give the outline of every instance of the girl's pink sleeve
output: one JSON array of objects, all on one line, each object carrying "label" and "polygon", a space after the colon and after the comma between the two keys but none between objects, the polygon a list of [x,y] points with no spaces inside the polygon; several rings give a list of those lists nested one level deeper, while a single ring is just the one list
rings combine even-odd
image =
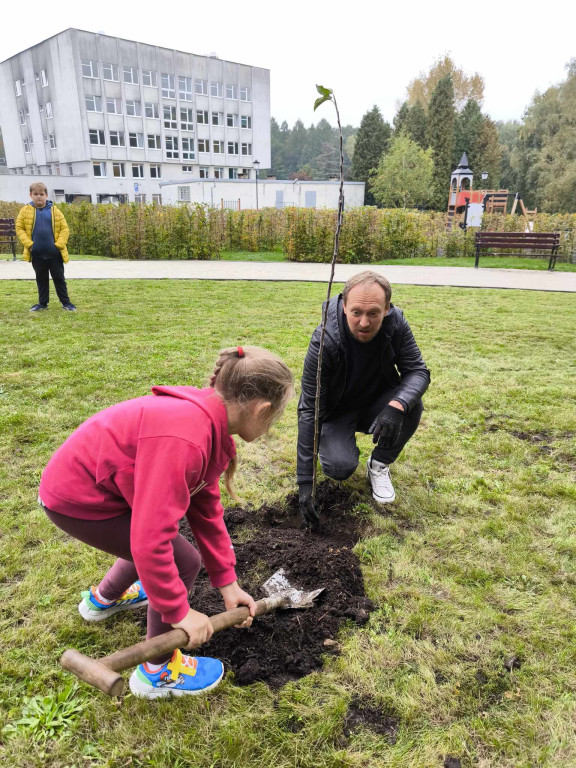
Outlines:
[{"label": "girl's pink sleeve", "polygon": [[219,477],[193,495],[190,502],[187,518],[201,554],[204,566],[208,573],[212,586],[219,587],[232,583],[236,580],[236,573],[234,568],[236,560],[232,543],[224,522],[224,511],[220,500]]},{"label": "girl's pink sleeve", "polygon": [[174,559],[171,542],[178,534],[180,520],[186,515],[190,502],[190,490],[197,486],[205,471],[205,458],[199,447],[178,437],[154,437],[139,439],[134,470],[134,496],[132,508],[131,537],[131,549],[137,571],[152,607],[160,613],[164,622],[172,624],[181,621],[189,610],[187,590],[180,578]]}]

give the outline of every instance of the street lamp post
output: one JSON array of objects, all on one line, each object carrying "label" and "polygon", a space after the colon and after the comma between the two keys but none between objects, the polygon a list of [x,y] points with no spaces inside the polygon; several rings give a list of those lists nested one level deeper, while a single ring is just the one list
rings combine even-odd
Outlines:
[{"label": "street lamp post", "polygon": [[255,171],[256,193],[256,209],[258,210],[259,206],[258,201],[258,178],[260,161],[256,160],[253,160],[253,164]]}]

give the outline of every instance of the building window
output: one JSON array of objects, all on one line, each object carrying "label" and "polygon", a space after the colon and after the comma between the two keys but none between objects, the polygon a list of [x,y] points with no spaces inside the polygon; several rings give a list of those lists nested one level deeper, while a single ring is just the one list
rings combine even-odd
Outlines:
[{"label": "building window", "polygon": [[122,103],[121,99],[111,98],[106,98],[106,110],[108,114],[122,114]]},{"label": "building window", "polygon": [[23,81],[19,80],[16,80],[14,84],[15,88],[15,92],[16,96],[20,96],[22,95],[22,91]]},{"label": "building window", "polygon": [[19,110],[19,116],[21,126],[26,124],[26,119],[25,115],[24,110]]},{"label": "building window", "polygon": [[250,143],[242,143],[241,146],[241,154],[244,155],[252,155],[252,144]]},{"label": "building window", "polygon": [[250,129],[252,128],[252,120],[251,116],[245,115],[241,115],[240,120],[241,128]]},{"label": "building window", "polygon": [[124,83],[138,85],[138,72],[137,68],[125,66],[123,68],[123,75]]},{"label": "building window", "polygon": [[129,135],[129,146],[133,148],[144,148],[144,135],[141,133],[134,133],[130,132]]},{"label": "building window", "polygon": [[185,173],[192,173],[193,171],[193,166],[191,165],[183,165],[182,168],[182,172]]},{"label": "building window", "polygon": [[180,108],[180,125],[182,130],[190,131],[194,131],[193,112],[193,108]]},{"label": "building window", "polygon": [[111,146],[115,146],[124,147],[125,145],[125,138],[123,132],[115,131],[110,131],[110,142]]},{"label": "building window", "polygon": [[178,186],[178,195],[177,199],[181,202],[190,202],[191,199],[190,188],[189,186]]},{"label": "building window", "polygon": [[173,136],[166,136],[165,139],[166,157],[169,159],[176,159],[179,157],[178,144],[178,138]]},{"label": "building window", "polygon": [[228,154],[231,155],[238,155],[238,142],[228,142]]},{"label": "building window", "polygon": [[102,101],[100,96],[90,95],[85,95],[86,110],[92,112],[102,112]]},{"label": "building window", "polygon": [[88,78],[98,78],[98,65],[97,61],[82,59],[81,61],[83,77]]},{"label": "building window", "polygon": [[141,101],[126,101],[126,114],[129,116],[141,116]]},{"label": "building window", "polygon": [[119,69],[118,65],[113,64],[109,63],[103,63],[103,79],[105,80],[117,82],[119,81]]},{"label": "building window", "polygon": [[226,85],[226,97],[230,99],[237,99],[238,97],[238,87],[235,85]]},{"label": "building window", "polygon": [[142,81],[143,85],[151,87],[157,87],[157,73],[154,71],[146,70],[142,70]]},{"label": "building window", "polygon": [[240,86],[239,90],[240,98],[241,101],[249,102],[250,100],[250,88],[244,86]]},{"label": "building window", "polygon": [[214,140],[213,143],[213,152],[219,154],[223,154],[224,152],[224,141],[220,140]]},{"label": "building window", "polygon": [[223,113],[219,112],[212,112],[212,125],[216,126],[220,126],[224,124],[224,119],[223,121],[224,116]]},{"label": "building window", "polygon": [[30,144],[29,139],[23,139],[24,149],[25,153],[30,153]]},{"label": "building window", "polygon": [[132,164],[132,177],[135,178],[144,178],[144,165],[142,164]]},{"label": "building window", "polygon": [[153,178],[157,178],[157,179],[161,178],[161,165],[159,164],[151,164],[150,167],[150,177]]},{"label": "building window", "polygon": [[57,149],[55,134],[49,134],[49,141],[50,149],[53,149],[51,150]]},{"label": "building window", "polygon": [[48,80],[46,70],[42,69],[40,73],[40,79],[42,87],[47,87],[48,85]]},{"label": "building window", "polygon": [[160,194],[153,194],[152,196],[152,200],[153,204],[161,205],[162,203],[162,195]]},{"label": "building window", "polygon": [[89,129],[89,140],[91,145],[105,145],[105,136],[103,130],[93,129]]},{"label": "building window", "polygon": [[208,95],[208,81],[200,79],[195,79],[194,89],[196,94],[201,95]]},{"label": "building window", "polygon": [[238,172],[237,168],[229,168],[228,171],[228,178],[232,180],[236,180],[238,177]]},{"label": "building window", "polygon": [[68,164],[68,173],[71,177],[72,176],[74,175],[73,170],[73,166],[72,164]]},{"label": "building window", "polygon": [[161,149],[161,139],[160,135],[152,135],[148,134],[147,136],[148,148],[153,149]]},{"label": "building window", "polygon": [[183,100],[193,101],[192,82],[192,78],[190,77],[178,76],[179,88],[179,98]]},{"label": "building window", "polygon": [[209,177],[209,168],[200,166],[199,169],[199,178],[202,179],[208,179]]},{"label": "building window", "polygon": [[163,73],[161,76],[161,87],[162,96],[166,98],[175,98],[175,76],[173,75]]},{"label": "building window", "polygon": [[198,139],[198,151],[201,152],[209,152],[210,150],[209,145],[210,143],[208,139]]},{"label": "building window", "polygon": [[182,159],[190,160],[195,158],[194,139],[190,138],[182,138]]},{"label": "building window", "polygon": [[113,176],[117,178],[125,178],[125,164],[121,162],[113,162]]},{"label": "building window", "polygon": [[220,179],[220,180],[224,178],[224,168],[220,167],[216,167],[215,169],[214,167],[214,178],[216,179]]},{"label": "building window", "polygon": [[48,165],[50,166],[46,166],[48,167],[48,171],[49,175],[53,175],[53,169],[51,165]]},{"label": "building window", "polygon": [[106,162],[93,162],[93,173],[95,177],[102,177],[100,178],[106,177],[107,172],[106,167]]},{"label": "building window", "polygon": [[135,197],[135,203],[140,204],[145,204],[146,202],[146,195],[144,194],[136,194]]},{"label": "building window", "polygon": [[198,124],[208,124],[208,111],[204,110],[197,110],[196,115]]},{"label": "building window", "polygon": [[223,84],[219,82],[211,82],[210,86],[210,90],[211,96],[216,97],[223,97]]},{"label": "building window", "polygon": [[145,116],[148,118],[159,119],[159,108],[157,103],[151,103],[147,102],[145,105]]},{"label": "building window", "polygon": [[238,127],[238,115],[234,113],[227,113],[226,119],[226,123],[228,127]]},{"label": "building window", "polygon": [[163,109],[164,120],[163,121],[165,128],[177,129],[177,125],[176,106],[164,106]]},{"label": "building window", "polygon": [[46,118],[50,120],[53,116],[52,107],[51,102],[46,102],[45,106],[45,110]]}]

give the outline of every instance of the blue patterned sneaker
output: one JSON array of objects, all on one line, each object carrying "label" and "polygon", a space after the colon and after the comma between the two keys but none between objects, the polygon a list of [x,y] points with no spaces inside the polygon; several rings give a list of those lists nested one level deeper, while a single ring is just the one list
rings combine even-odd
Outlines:
[{"label": "blue patterned sneaker", "polygon": [[199,694],[210,690],[217,686],[224,674],[224,667],[220,660],[204,657],[194,657],[182,654],[180,650],[176,649],[173,654],[171,659],[156,671],[152,672],[146,663],[140,664],[132,674],[129,683],[132,693],[138,697],[152,699],[174,695]]},{"label": "blue patterned sneaker", "polygon": [[125,610],[129,610],[148,605],[148,599],[140,581],[138,580],[126,590],[121,597],[112,602],[106,603],[99,599],[96,593],[96,587],[93,586],[88,590],[81,593],[83,599],[78,606],[79,613],[88,621],[99,621],[105,619],[118,612]]}]

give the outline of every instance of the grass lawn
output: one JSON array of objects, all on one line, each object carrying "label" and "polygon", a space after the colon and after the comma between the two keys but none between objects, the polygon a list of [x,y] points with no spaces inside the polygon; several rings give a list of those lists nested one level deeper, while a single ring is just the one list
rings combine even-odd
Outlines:
[{"label": "grass lawn", "polygon": [[[126,613],[99,625],[84,624],[76,611],[80,590],[97,581],[112,559],[68,538],[51,525],[36,505],[37,482],[50,455],[79,423],[101,408],[147,392],[153,383],[202,385],[218,350],[223,345],[257,343],[281,353],[298,377],[310,334],[319,320],[324,284],[175,281],[78,281],[73,285],[77,314],[51,309],[36,316],[28,313],[30,285],[17,281],[1,283],[3,312],[0,339],[0,607],[0,722],[8,726],[0,740],[0,761],[11,768],[123,768],[363,768],[377,766],[424,768],[446,765],[488,768],[576,766],[576,641],[576,537],[574,530],[576,503],[575,301],[567,294],[398,286],[393,300],[404,309],[433,375],[421,427],[392,470],[398,501],[384,513],[376,510],[367,494],[357,513],[366,517],[367,533],[357,546],[369,597],[378,606],[364,627],[347,626],[341,633],[341,655],[327,659],[323,670],[274,692],[262,684],[239,688],[230,677],[210,696],[148,703],[128,696],[117,702],[83,684],[70,688],[71,676],[59,668],[58,657],[69,646],[98,657],[141,639],[133,620]],[[239,492],[251,503],[278,501],[295,487],[296,400],[267,440],[250,445],[240,444]],[[365,697],[400,721],[396,741],[364,728],[343,732],[347,707],[356,696]],[[364,462],[348,484],[365,492]],[[359,438],[363,460],[370,456],[370,438]]]}]

